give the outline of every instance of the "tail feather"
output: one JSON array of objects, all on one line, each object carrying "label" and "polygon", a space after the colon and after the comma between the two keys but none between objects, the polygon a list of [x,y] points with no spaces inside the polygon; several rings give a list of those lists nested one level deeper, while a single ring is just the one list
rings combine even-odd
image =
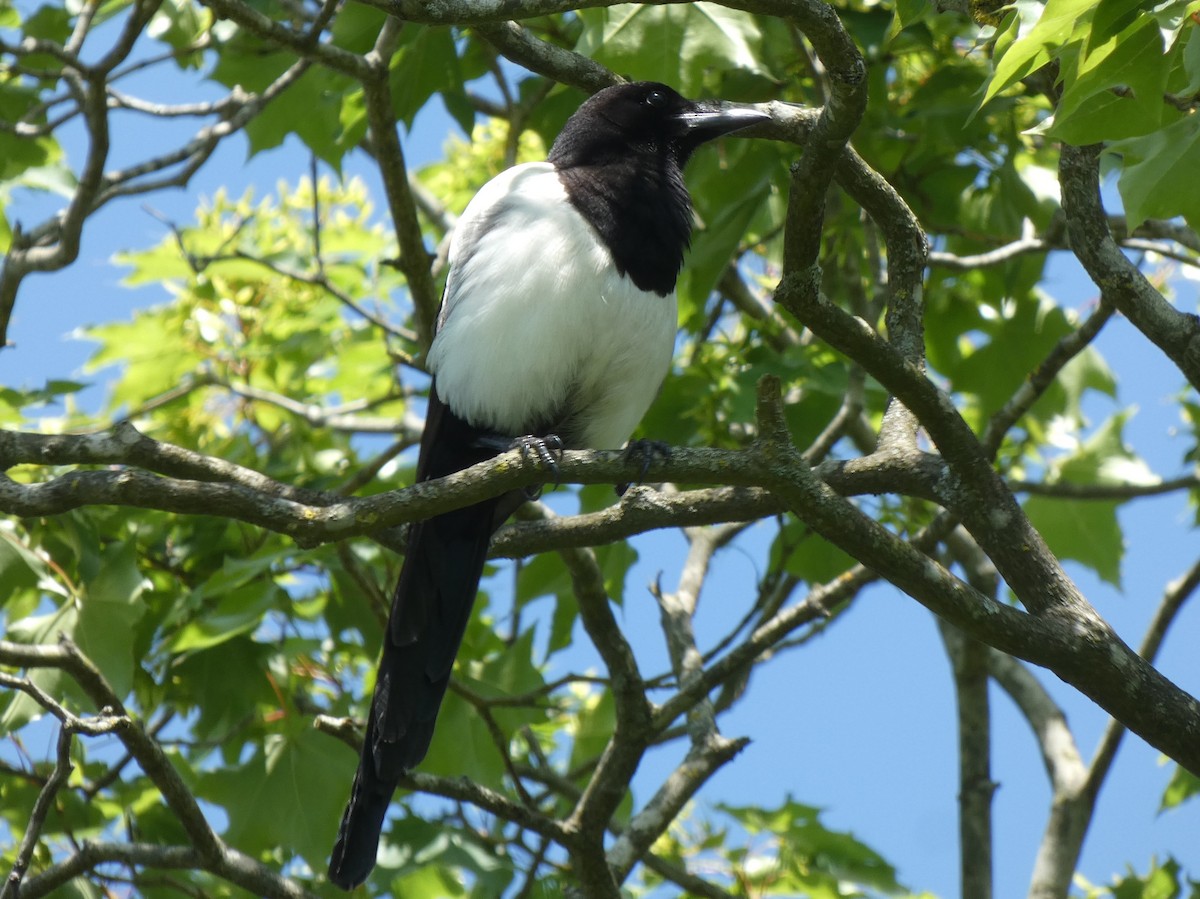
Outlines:
[{"label": "tail feather", "polygon": [[431,742],[436,719],[472,608],[494,527],[499,499],[444,514],[414,526],[392,605],[359,764],[330,863],[329,880],[347,890],[363,882],[374,866],[382,825],[400,777],[423,759]]}]

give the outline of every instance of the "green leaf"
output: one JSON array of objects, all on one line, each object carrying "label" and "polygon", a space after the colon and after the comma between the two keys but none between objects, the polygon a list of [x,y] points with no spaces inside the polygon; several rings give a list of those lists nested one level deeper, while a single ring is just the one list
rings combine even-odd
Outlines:
[{"label": "green leaf", "polygon": [[1020,299],[1002,302],[998,309],[990,306],[978,310],[984,313],[977,328],[990,338],[979,348],[960,348],[957,353],[938,354],[935,362],[951,379],[955,389],[977,395],[984,411],[990,413],[1000,408],[1059,340],[1073,330],[1064,310],[1045,297],[1025,296]]},{"label": "green leaf", "polygon": [[755,848],[756,858],[744,865],[744,870],[755,882],[771,888],[771,892],[800,893],[833,897],[846,895],[844,887],[854,885],[890,892],[901,891],[894,868],[880,855],[848,833],[829,830],[820,821],[820,812],[817,808],[794,801],[789,794],[779,807],[717,805],[720,810],[733,818],[752,835],[765,835],[771,842],[769,851]]},{"label": "green leaf", "polygon": [[[410,39],[402,45],[393,59],[390,79],[394,112],[398,119],[410,127],[417,113],[434,94],[441,92],[448,96],[465,97],[457,52],[451,30],[444,27],[420,27],[409,25],[405,30]],[[470,122],[463,129],[469,134],[473,123],[473,113]]]},{"label": "green leaf", "polygon": [[629,570],[638,559],[638,554],[631,544],[623,540],[598,547],[594,550],[599,568],[603,576],[604,589],[610,600],[618,605],[623,604],[626,577]]},{"label": "green leaf", "polygon": [[6,187],[23,186],[35,190],[70,182],[71,176],[60,167],[51,165],[62,155],[58,143],[50,138],[31,138],[0,131],[0,181],[7,182]]},{"label": "green leaf", "polygon": [[1168,858],[1161,866],[1156,859],[1152,859],[1150,869],[1144,877],[1137,875],[1131,871],[1127,876],[1115,881],[1111,889],[1113,899],[1176,899],[1180,894],[1180,878],[1181,872],[1179,863],[1172,858]]},{"label": "green leaf", "polygon": [[[428,821],[411,814],[396,819],[384,836],[379,855],[379,875],[372,878],[376,883],[383,882],[380,893],[419,899],[450,899],[461,896],[503,896],[513,879],[512,860],[470,829],[448,826],[443,822]],[[475,888],[469,893],[463,883],[469,878]]]},{"label": "green leaf", "polygon": [[223,807],[230,820],[224,836],[243,851],[253,854],[283,851],[304,856],[313,868],[324,868],[345,798],[345,790],[353,776],[357,756],[339,742],[313,729],[307,722],[293,719],[283,733],[268,734],[264,743],[245,764],[204,774],[199,777],[199,795]]},{"label": "green leaf", "polygon": [[1148,486],[1158,483],[1160,479],[1139,456],[1135,454],[1125,442],[1123,436],[1124,428],[1132,413],[1123,412],[1109,418],[1074,452],[1054,462],[1048,480],[1085,485],[1090,484],[1133,485]]},{"label": "green leaf", "polygon": [[1136,98],[1108,91],[1103,91],[1082,101],[1072,114],[1066,118],[1056,117],[1050,121],[1045,131],[1047,136],[1076,145],[1083,145],[1104,141],[1114,141],[1144,135],[1160,126],[1163,113],[1160,109],[1150,110]]},{"label": "green leaf", "polygon": [[1082,500],[1033,496],[1024,501],[1024,510],[1034,527],[1042,534],[1050,548],[1059,558],[1075,560],[1092,569],[1101,579],[1120,587],[1120,568],[1125,546],[1116,513],[1119,504],[1114,501]]},{"label": "green leaf", "polygon": [[1185,29],[1195,30],[1190,27],[1196,23],[1196,17],[1200,12],[1200,2],[1196,0],[1162,0],[1151,5],[1149,10],[1160,26],[1166,46],[1170,49],[1174,47],[1178,38]]},{"label": "green leaf", "polygon": [[214,606],[180,629],[167,646],[171,653],[182,653],[210,648],[233,638],[253,633],[262,622],[267,612],[278,606],[282,599],[281,591],[271,582],[244,585],[227,591]]},{"label": "green leaf", "polygon": [[1175,771],[1162,797],[1159,810],[1162,811],[1176,807],[1200,793],[1200,778],[1180,766],[1176,766]]},{"label": "green leaf", "polygon": [[591,763],[598,759],[612,737],[615,724],[615,706],[611,690],[601,690],[587,693],[573,729],[573,738],[568,769],[577,770],[583,765]]},{"label": "green leaf", "polygon": [[1117,397],[1117,378],[1101,354],[1090,345],[1068,363],[1033,408],[1033,414],[1044,421],[1049,421],[1057,416],[1064,416],[1076,430],[1081,429],[1088,423],[1084,411],[1084,401],[1089,392],[1097,392],[1113,398]]},{"label": "green leaf", "polygon": [[578,604],[572,594],[561,594],[555,600],[546,652],[547,657],[571,645],[575,626],[579,616]]},{"label": "green leaf", "polygon": [[106,894],[95,884],[88,882],[85,878],[77,877],[55,888],[56,899],[102,899]]},{"label": "green leaf", "polygon": [[[1034,495],[1025,502],[1026,513],[1052,549],[1059,557],[1074,559],[1091,568],[1103,579],[1120,587],[1120,568],[1124,553],[1124,541],[1116,513],[1120,502],[1107,500],[1086,500]],[[1121,413],[1113,416],[1073,452],[1053,462],[1046,475],[1046,483],[1133,485],[1150,485],[1158,482],[1158,476],[1124,443],[1123,430],[1130,413]]]},{"label": "green leaf", "polygon": [[1200,90],[1200,28],[1191,28],[1182,57],[1182,64],[1188,79],[1186,84],[1177,92],[1185,96],[1194,94]]},{"label": "green leaf", "polygon": [[192,705],[199,713],[193,729],[199,740],[210,740],[232,732],[236,727],[257,714],[260,708],[270,708],[279,704],[268,675],[268,665],[273,649],[246,637],[226,639],[205,650],[192,652],[174,662],[172,667],[180,704]]},{"label": "green leaf", "polygon": [[[26,18],[23,24],[25,36],[45,39],[64,44],[71,33],[72,17],[66,6],[47,3],[40,6],[34,14]],[[25,56],[22,63],[31,66],[39,64],[30,61],[35,57]]]},{"label": "green leaf", "polygon": [[262,112],[248,123],[245,130],[250,140],[250,154],[254,155],[281,144],[289,134],[295,134],[320,158],[339,171],[342,158],[351,147],[347,142],[348,132],[342,128],[342,108],[348,79],[332,76],[324,70],[310,69],[264,108]]},{"label": "green leaf", "polygon": [[204,60],[203,54],[195,49],[207,29],[212,16],[207,10],[189,0],[167,0],[157,11],[146,29],[146,34],[169,45],[179,51],[193,51],[176,53],[175,60],[179,66],[185,68],[200,68]]},{"label": "green leaf", "polygon": [[1140,117],[1152,128],[1159,124],[1164,106],[1162,96],[1165,89],[1169,66],[1163,51],[1163,40],[1156,21],[1149,15],[1142,17],[1098,46],[1094,46],[1086,55],[1079,54],[1071,71],[1064,72],[1066,86],[1055,113],[1055,122],[1066,123],[1083,102],[1101,92],[1120,86],[1129,88],[1133,93],[1132,101],[1139,107]]},{"label": "green leaf", "polygon": [[1089,53],[1092,48],[1107,42],[1115,35],[1128,28],[1144,5],[1143,0],[1101,0],[1096,5],[1086,43],[1086,48]]},{"label": "green leaf", "polygon": [[506,772],[505,765],[486,723],[474,706],[452,691],[448,691],[439,714],[429,752],[421,767],[427,773],[450,777],[465,777],[493,787],[499,786]]},{"label": "green leaf", "polygon": [[0,607],[6,605],[18,592],[36,587],[43,589],[51,589],[56,593],[64,596],[64,591],[51,576],[49,567],[46,562],[24,544],[8,523],[1,523],[0,528],[0,582],[5,588],[0,594]]},{"label": "green leaf", "polygon": [[[78,619],[78,607],[72,599],[67,599],[55,610],[47,614],[27,617],[6,623],[5,638],[16,642],[37,645],[50,645],[55,643],[62,634],[72,634]],[[24,693],[17,693],[0,717],[0,732],[9,733],[42,716],[46,712],[37,702]],[[59,669],[43,668],[29,672],[29,679],[49,695],[62,699],[67,696],[82,698],[77,685]]]},{"label": "green leaf", "polygon": [[1077,38],[1082,25],[1088,23],[1095,8],[1094,0],[1048,0],[1034,27],[1010,44],[1003,45],[998,41],[995,68],[979,106],[984,105],[997,94],[1047,63],[1059,53],[1073,37]]},{"label": "green leaf", "polygon": [[790,573],[802,578],[806,583],[815,584],[827,582],[854,565],[854,559],[819,535],[811,531],[801,521],[789,520],[776,536],[771,552],[772,566],[781,565]]},{"label": "green leaf", "polygon": [[672,84],[688,96],[704,93],[706,80],[713,73],[738,69],[768,77],[754,48],[761,43],[761,32],[752,14],[706,2],[684,4],[649,6],[627,4],[578,11],[584,28],[576,50],[618,72],[626,73],[640,80],[654,80]]},{"label": "green leaf", "polygon": [[560,596],[570,593],[572,588],[570,574],[565,565],[557,554],[543,553],[521,564],[516,581],[516,601],[519,607],[523,607],[534,600],[544,596]]},{"label": "green leaf", "polygon": [[103,554],[101,567],[95,577],[84,580],[78,619],[72,635],[82,651],[104,674],[119,696],[124,696],[132,689],[135,658],[133,641],[134,627],[144,614],[139,598],[150,582],[140,573],[136,548],[132,541],[125,541],[111,547]]},{"label": "green leaf", "polygon": [[226,557],[220,569],[189,596],[189,604],[201,611],[178,630],[168,644],[169,652],[183,653],[210,648],[233,638],[253,633],[269,611],[287,604],[286,596],[275,581],[271,569],[287,556],[287,551],[272,546],[246,559]]},{"label": "green leaf", "polygon": [[1171,218],[1183,215],[1192,227],[1200,227],[1200,178],[1195,177],[1200,168],[1200,116],[1192,115],[1180,119],[1167,127],[1144,136],[1126,139],[1111,144],[1108,151],[1122,158],[1123,167],[1118,186],[1124,203],[1129,229],[1135,228],[1149,218]]},{"label": "green leaf", "polygon": [[897,0],[896,7],[896,14],[901,28],[906,28],[922,19],[926,13],[932,11],[934,5],[928,0]]},{"label": "green leaf", "polygon": [[717,282],[728,266],[752,222],[762,213],[773,183],[773,175],[785,169],[775,146],[764,142],[732,141],[699,156],[689,167],[687,179],[702,226],[696,229],[678,286],[682,317],[686,317],[688,308],[703,309]]},{"label": "green leaf", "polygon": [[214,65],[208,77],[227,87],[242,86],[243,90],[261,92],[279,77],[296,60],[291,54],[267,48],[255,39],[239,31],[233,39],[219,46],[220,52],[216,56]]},{"label": "green leaf", "polygon": [[442,859],[435,857],[431,861],[390,879],[389,890],[391,895],[410,897],[414,899],[454,899],[468,894],[460,876],[451,868],[445,865]]},{"label": "green leaf", "polygon": [[[137,549],[131,540],[109,545],[100,557],[100,565],[90,574],[85,572],[76,595],[71,595],[51,577],[47,565],[0,532],[0,564],[13,573],[18,584],[28,578],[23,569],[38,575],[37,590],[63,597],[60,607],[49,613],[21,618],[6,624],[6,638],[20,642],[34,644],[53,644],[62,636],[70,637],[101,671],[117,693],[123,697],[132,690],[136,663],[134,647],[135,626],[146,613],[139,599],[148,583],[139,571]],[[31,672],[31,679],[54,697],[82,697],[76,683],[57,670],[46,668]],[[0,726],[18,727],[41,714],[41,709],[21,694],[6,710]]]}]

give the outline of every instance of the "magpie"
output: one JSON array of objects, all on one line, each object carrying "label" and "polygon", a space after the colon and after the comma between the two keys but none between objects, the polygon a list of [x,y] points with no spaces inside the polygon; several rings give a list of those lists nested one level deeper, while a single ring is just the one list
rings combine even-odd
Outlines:
[{"label": "magpie", "polygon": [[[517,446],[552,464],[555,448],[618,448],[627,441],[657,393],[671,363],[677,324],[675,285],[690,238],[693,213],[681,172],[691,153],[704,142],[770,118],[757,111],[686,99],[666,85],[641,81],[605,88],[584,102],[565,124],[544,161],[514,166],[485,184],[460,216],[450,244],[448,277],[427,362],[433,377],[417,468],[419,482],[449,475]],[[387,627],[359,765],[331,858],[329,880],[347,890],[363,882],[374,866],[382,823],[400,777],[423,760],[474,601],[492,534],[528,496],[519,490],[412,525]]]}]

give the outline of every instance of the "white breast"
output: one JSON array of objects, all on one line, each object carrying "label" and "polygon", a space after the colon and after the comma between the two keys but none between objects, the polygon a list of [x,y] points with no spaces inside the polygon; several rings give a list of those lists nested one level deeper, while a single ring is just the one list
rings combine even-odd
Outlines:
[{"label": "white breast", "polygon": [[[596,234],[569,202],[552,164],[532,163],[511,168],[484,186],[464,211],[451,243],[443,323],[432,344],[428,361],[441,397],[456,414],[475,425],[513,436],[522,435],[537,422],[565,411],[575,412],[586,425],[574,444],[594,448],[617,448],[629,437],[654,398],[669,367],[677,328],[675,299],[644,291],[616,272],[610,255]],[[583,403],[586,408],[563,410],[565,402]]]}]

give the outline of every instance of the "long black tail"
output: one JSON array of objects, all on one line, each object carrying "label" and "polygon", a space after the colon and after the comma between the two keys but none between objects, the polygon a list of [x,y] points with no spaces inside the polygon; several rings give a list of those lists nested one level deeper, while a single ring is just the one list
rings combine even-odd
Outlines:
[{"label": "long black tail", "polygon": [[414,526],[394,600],[367,724],[362,755],[331,859],[329,875],[332,882],[347,890],[364,881],[374,866],[382,824],[399,778],[423,759],[431,741],[436,718],[472,608],[492,531],[495,500],[486,504],[452,512]]},{"label": "long black tail", "polygon": [[[423,759],[429,747],[436,719],[475,599],[491,535],[524,498],[521,493],[512,493],[415,524],[410,532],[407,552],[393,599],[365,734],[362,755],[329,864],[329,878],[337,886],[350,890],[364,881],[374,866],[383,821],[400,777]],[[455,416],[438,398],[435,389],[431,396],[417,473],[418,481],[440,477],[495,455],[494,442],[480,441],[481,432]]]}]

